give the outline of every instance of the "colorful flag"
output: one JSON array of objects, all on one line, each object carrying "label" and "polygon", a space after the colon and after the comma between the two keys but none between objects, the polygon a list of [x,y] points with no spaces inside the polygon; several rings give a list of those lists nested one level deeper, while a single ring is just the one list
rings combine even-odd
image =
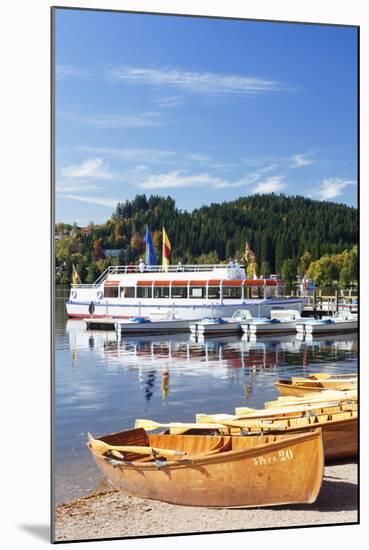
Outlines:
[{"label": "colorful flag", "polygon": [[303,282],[303,290],[306,291],[307,289],[307,280],[306,275],[304,275]]},{"label": "colorful flag", "polygon": [[144,239],[146,246],[145,262],[147,266],[155,265],[156,263],[156,258],[155,249],[153,241],[151,232],[148,227],[147,225],[146,227],[146,233]]},{"label": "colorful flag", "polygon": [[168,270],[170,256],[171,246],[169,239],[164,228],[163,229],[163,234],[162,255],[162,259],[163,271],[167,272]]},{"label": "colorful flag", "polygon": [[73,263],[72,266],[72,284],[80,284],[80,278],[78,273]]}]

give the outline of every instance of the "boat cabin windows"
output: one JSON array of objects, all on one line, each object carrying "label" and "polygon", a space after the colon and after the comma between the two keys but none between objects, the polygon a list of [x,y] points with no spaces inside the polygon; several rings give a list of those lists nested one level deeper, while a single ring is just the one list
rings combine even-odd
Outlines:
[{"label": "boat cabin windows", "polygon": [[238,286],[236,287],[226,286],[228,287],[223,287],[223,299],[241,299],[242,297],[242,287]]},{"label": "boat cabin windows", "polygon": [[270,298],[274,297],[278,295],[278,287],[274,286],[270,287],[271,286],[267,286],[265,289],[265,296],[266,298]]},{"label": "boat cabin windows", "polygon": [[154,298],[169,298],[169,286],[161,286],[159,287],[154,287]]},{"label": "boat cabin windows", "polygon": [[260,287],[251,287],[251,295],[250,297],[254,299],[259,299],[263,298],[263,295],[264,289]]},{"label": "boat cabin windows", "polygon": [[264,287],[258,287],[254,286],[250,287],[249,286],[244,288],[244,299],[260,299],[264,297]]},{"label": "boat cabin windows", "polygon": [[220,287],[218,286],[209,286],[208,289],[208,299],[219,299],[220,297]]},{"label": "boat cabin windows", "polygon": [[151,285],[149,286],[142,286],[137,287],[137,298],[152,298],[152,287]]},{"label": "boat cabin windows", "polygon": [[120,290],[120,297],[123,298],[135,298],[135,287],[122,287]]},{"label": "boat cabin windows", "polygon": [[180,287],[174,286],[171,289],[171,298],[178,299],[187,299],[188,293],[188,291],[187,286]]},{"label": "boat cabin windows", "polygon": [[205,286],[203,287],[190,287],[189,298],[191,299],[196,298],[206,298],[206,288]]},{"label": "boat cabin windows", "polygon": [[107,298],[118,298],[119,288],[118,286],[104,286],[104,297]]}]

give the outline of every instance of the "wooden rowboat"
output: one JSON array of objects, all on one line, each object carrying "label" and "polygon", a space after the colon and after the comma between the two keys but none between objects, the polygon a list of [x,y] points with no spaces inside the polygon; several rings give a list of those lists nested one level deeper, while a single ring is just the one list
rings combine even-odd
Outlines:
[{"label": "wooden rowboat", "polygon": [[141,427],[148,431],[163,429],[172,434],[219,434],[236,436],[243,435],[253,436],[263,434],[293,434],[302,433],[317,428],[322,430],[324,450],[326,460],[335,460],[341,458],[356,457],[358,444],[357,425],[358,406],[357,402],[348,401],[343,403],[321,403],[308,406],[291,406],[280,409],[265,409],[259,410],[237,408],[239,415],[221,414],[208,415],[202,414],[196,414],[196,423],[181,423],[177,422],[164,424],[145,419],[136,419],[135,428]]},{"label": "wooden rowboat", "polygon": [[[342,391],[336,390],[323,390],[314,394],[311,393],[300,397],[298,396],[280,396],[278,399],[264,403],[265,408],[276,408],[299,405],[300,404],[312,405],[318,402],[346,402],[347,400],[357,402],[357,390]],[[238,414],[238,409],[236,409],[236,414]]]},{"label": "wooden rowboat", "polygon": [[[300,416],[305,416],[321,414],[329,414],[350,411],[358,411],[358,404],[357,400],[345,400],[336,402],[332,401],[322,401],[306,403],[290,403],[286,406],[281,402],[279,407],[266,408],[262,409],[250,409],[246,407],[236,407],[235,412],[234,419],[251,418],[293,417]],[[216,415],[204,415],[203,420],[205,423],[205,418],[216,418]]]},{"label": "wooden rowboat", "polygon": [[311,503],[315,501],[322,483],[324,460],[321,430],[314,430],[303,434],[249,437],[155,434],[149,435],[141,428],[128,431],[100,436],[96,439],[90,438],[87,444],[99,468],[116,488],[129,495],[183,505],[217,507],[254,507],[300,503]]},{"label": "wooden rowboat", "polygon": [[357,388],[357,374],[342,374],[334,375],[327,373],[315,373],[317,374],[312,374],[307,377],[292,377],[291,380],[292,384],[300,386],[303,385],[314,387],[314,386],[325,389],[338,390],[348,390]]},{"label": "wooden rowboat", "polygon": [[[321,428],[322,432],[325,460],[333,460],[357,456],[358,440],[357,403],[352,405],[344,406],[337,412],[336,407],[326,407],[321,410],[310,410],[305,413],[296,413],[292,415],[276,416],[264,416],[234,420],[223,420],[222,422],[231,435],[263,433],[269,434],[282,432],[292,434],[303,433],[313,428]],[[210,417],[203,414],[202,420],[209,423]],[[215,415],[219,425],[220,421],[219,415]],[[259,421],[260,427],[255,423]]]},{"label": "wooden rowboat", "polygon": [[315,394],[328,389],[344,391],[357,389],[357,378],[343,379],[315,380],[308,378],[300,379],[283,379],[274,383],[279,392],[283,396],[296,396],[300,397],[306,394]]}]

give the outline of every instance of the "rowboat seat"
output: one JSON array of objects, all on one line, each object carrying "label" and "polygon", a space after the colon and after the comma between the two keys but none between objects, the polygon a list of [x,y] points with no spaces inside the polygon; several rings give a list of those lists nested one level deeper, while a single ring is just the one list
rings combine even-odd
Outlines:
[{"label": "rowboat seat", "polygon": [[151,434],[148,436],[149,444],[156,447],[172,448],[177,450],[186,452],[188,456],[199,456],[213,454],[230,450],[230,438],[221,435],[217,436],[210,436],[204,437],[197,435],[188,435],[185,437],[178,436],[177,434]]},{"label": "rowboat seat", "polygon": [[[187,459],[192,456],[207,456],[213,454],[230,450],[231,446],[230,437],[223,437],[223,435],[202,437],[197,435],[184,437],[186,438],[181,437],[176,434],[154,434],[148,435],[143,428],[139,428],[128,431],[116,433],[97,438],[110,445],[117,446],[140,446],[170,449],[181,451],[186,453],[182,459]],[[155,459],[152,454],[144,455],[132,452],[124,452],[124,461],[145,462],[149,462]]]},{"label": "rowboat seat", "polygon": [[[122,445],[143,446],[148,446],[150,443],[146,432],[143,428],[139,428],[123,432],[119,432],[96,438],[110,445],[114,445],[118,446]],[[124,453],[125,460],[130,461],[136,460],[142,458],[142,454],[132,453]]]}]

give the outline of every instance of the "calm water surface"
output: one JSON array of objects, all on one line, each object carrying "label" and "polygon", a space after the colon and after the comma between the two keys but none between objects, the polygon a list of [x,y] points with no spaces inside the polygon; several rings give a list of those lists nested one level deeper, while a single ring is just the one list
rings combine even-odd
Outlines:
[{"label": "calm water surface", "polygon": [[63,502],[84,495],[94,488],[102,478],[85,444],[88,431],[95,435],[132,428],[136,418],[149,418],[160,422],[177,421],[194,421],[196,413],[233,413],[236,406],[262,407],[265,401],[275,399],[278,395],[272,382],[280,378],[319,372],[343,373],[357,371],[357,335],[326,336],[302,341],[293,336],[259,338],[252,341],[239,337],[222,337],[207,339],[197,342],[189,335],[131,337],[118,340],[114,331],[86,331],[84,323],[67,319],[63,299],[58,298],[56,304],[56,359],[55,372],[56,394],[55,398],[56,442],[55,494],[57,502]]}]

